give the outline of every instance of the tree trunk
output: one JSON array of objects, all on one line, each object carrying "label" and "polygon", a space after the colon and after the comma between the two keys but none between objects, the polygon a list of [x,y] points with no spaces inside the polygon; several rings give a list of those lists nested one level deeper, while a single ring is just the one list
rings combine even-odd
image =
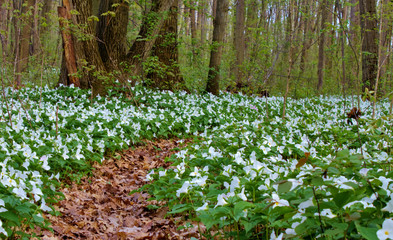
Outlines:
[{"label": "tree trunk", "polygon": [[[8,18],[7,19],[9,10],[7,9],[9,4],[8,1],[4,0],[0,0],[0,39],[3,53],[6,53],[8,49],[8,39],[7,35],[8,29],[8,23],[9,19]],[[2,60],[5,61],[5,59]]]},{"label": "tree trunk", "polygon": [[180,27],[181,30],[184,29],[184,34],[187,36],[191,35],[190,34],[190,25],[188,20],[190,16],[190,9],[189,5],[183,2],[180,2],[179,8],[182,9],[183,9],[182,16],[183,17],[182,22],[182,26],[184,23],[184,27]]},{"label": "tree trunk", "polygon": [[307,61],[307,51],[309,47],[310,43],[309,33],[310,27],[310,22],[309,17],[311,17],[311,14],[309,13],[310,7],[310,1],[308,0],[304,0],[304,9],[305,13],[307,13],[306,17],[302,17],[303,24],[302,22],[303,30],[303,41],[300,59],[300,67],[299,65],[300,71],[299,76],[300,76],[304,73],[305,69],[305,65]]},{"label": "tree trunk", "polygon": [[190,19],[191,33],[191,37],[192,39],[196,39],[197,35],[197,31],[196,18],[196,12],[195,8],[196,8],[194,1],[190,1]]},{"label": "tree trunk", "polygon": [[[390,19],[389,15],[391,15],[391,12],[389,12],[389,2],[391,2],[391,0],[383,0],[381,3],[381,17],[380,15],[381,21],[380,20],[381,26],[380,25],[381,30],[380,32],[379,49],[380,47],[379,52],[380,53],[379,60],[380,72],[379,76],[381,80],[385,78],[385,74],[387,70],[388,62],[389,55],[388,54],[389,46],[391,45],[392,29],[393,24],[392,23],[392,22],[388,20]],[[387,88],[382,88],[383,93],[385,93],[386,89]],[[383,85],[386,86],[386,81],[387,80],[383,81]]]},{"label": "tree trunk", "polygon": [[[94,22],[89,20],[89,18],[92,14],[92,0],[72,0],[73,8],[80,13],[72,16],[73,23],[79,26],[83,26],[83,28],[78,30],[83,32],[82,39],[74,41],[78,71],[82,74],[81,83],[81,88],[87,88],[91,87],[94,95],[106,95],[106,88],[109,83],[104,81],[107,79],[105,66],[100,55],[99,48],[95,36]],[[69,0],[62,0],[65,1]]]},{"label": "tree trunk", "polygon": [[217,3],[216,16],[213,22],[213,37],[211,53],[206,91],[211,93],[215,95],[219,95],[219,75],[221,60],[222,46],[224,39],[226,28],[227,17],[229,6],[228,0],[218,0]]},{"label": "tree trunk", "polygon": [[242,65],[244,60],[245,44],[245,37],[244,33],[245,27],[245,14],[244,16],[245,9],[244,0],[239,0],[237,1],[236,10],[236,19],[234,35],[234,44],[236,56],[236,60],[235,64],[233,68],[233,75],[235,76],[236,84],[236,85],[239,90],[246,85],[244,82],[243,78],[243,74]]},{"label": "tree trunk", "polygon": [[[129,5],[122,0],[101,0],[99,7],[99,20],[97,28],[97,34],[99,51],[103,62],[108,69],[118,69],[120,68],[119,64],[126,59],[125,58],[127,51],[127,31],[129,12]],[[109,11],[114,12],[114,17],[110,14],[105,14]]]},{"label": "tree trunk", "polygon": [[325,28],[327,23],[328,17],[328,9],[327,0],[323,0],[322,4],[321,5],[321,32],[319,38],[319,42],[318,63],[318,83],[317,88],[318,92],[320,92],[323,86],[323,78],[324,74],[325,58],[324,54],[325,40]]},{"label": "tree trunk", "polygon": [[70,9],[70,5],[66,6],[62,6],[58,7],[59,23],[60,28],[63,42],[63,57],[65,68],[63,71],[62,81],[63,85],[67,85],[74,84],[75,87],[80,87],[80,82],[78,77],[76,76],[77,72],[76,56],[75,55],[74,41],[70,31],[69,22],[71,19]]},{"label": "tree trunk", "polygon": [[177,33],[178,8],[178,0],[174,0],[172,4],[167,17],[163,25],[159,35],[156,40],[151,55],[157,57],[157,62],[152,66],[150,71],[147,76],[151,82],[151,86],[156,88],[168,90],[175,89],[185,89],[184,82],[179,70],[178,61],[178,43],[177,38],[178,32]]},{"label": "tree trunk", "polygon": [[255,32],[257,27],[258,19],[258,4],[256,0],[251,0],[248,6],[247,7],[247,15],[246,28],[245,43],[246,41],[245,59],[247,59],[250,55],[250,53],[254,50],[252,50],[255,43],[255,39],[253,35]]},{"label": "tree trunk", "polygon": [[359,0],[359,6],[361,19],[360,23],[362,32],[362,87],[363,92],[367,88],[370,90],[374,90],[378,68],[378,34],[377,23],[376,8],[376,4],[375,0]]},{"label": "tree trunk", "polygon": [[[340,35],[341,55],[342,75],[342,86],[344,97],[346,97],[346,73],[345,54],[345,29],[343,28],[341,28]],[[338,11],[339,16],[340,18],[340,22],[346,22],[346,15],[344,11],[344,9],[341,5],[340,1],[338,0],[336,0],[336,4]],[[340,24],[340,27],[342,27],[342,24]]]},{"label": "tree trunk", "polygon": [[293,38],[292,15],[294,3],[294,0],[290,0],[290,4],[288,8],[287,26],[286,29],[287,33],[288,51],[289,49],[288,57],[288,61],[289,65],[287,69],[286,85],[286,89],[284,97],[283,107],[282,118],[284,119],[286,116],[286,109],[287,101],[289,90],[291,79],[291,75],[293,63],[294,62],[293,55],[294,50],[293,47]]},{"label": "tree trunk", "polygon": [[145,15],[142,21],[142,25],[137,38],[131,48],[127,55],[127,58],[129,62],[131,67],[133,67],[132,72],[132,76],[140,76],[143,74],[142,63],[146,61],[149,56],[151,56],[151,51],[159,34],[160,30],[164,23],[165,19],[165,15],[173,4],[174,0],[153,0],[153,4],[151,9],[149,13]]},{"label": "tree trunk", "polygon": [[200,23],[200,39],[202,45],[205,42],[206,38],[206,32],[207,34],[206,27],[206,8],[207,3],[206,0],[199,0],[199,12],[198,17],[200,17],[200,20],[197,21]]},{"label": "tree trunk", "polygon": [[[19,45],[17,53],[16,70],[16,74],[15,83],[16,87],[21,87],[22,73],[25,72],[28,66],[29,56],[29,50],[31,39],[31,35],[32,17],[31,9],[34,5],[34,0],[28,0],[26,5],[22,6],[22,10],[21,15],[22,20],[22,27],[20,32]],[[22,15],[26,16],[22,18]]]},{"label": "tree trunk", "polygon": [[32,42],[31,55],[35,55],[40,53],[42,49],[41,48],[40,36],[39,27],[39,17],[40,19],[39,10],[39,5],[38,0],[35,0],[34,8],[33,13],[33,21],[32,38]]},{"label": "tree trunk", "polygon": [[[128,16],[128,1],[122,0],[104,0],[96,2],[94,6],[92,0],[72,0],[73,9],[79,13],[72,16],[72,23],[79,28],[73,31],[73,38],[78,75],[81,76],[80,83],[82,88],[92,88],[94,95],[105,95],[107,91],[107,87],[112,85],[115,79],[123,80],[131,78],[136,81],[138,77],[143,76],[143,64],[152,53],[153,46],[158,59],[164,63],[171,63],[171,73],[175,75],[177,80],[180,79],[179,71],[176,64],[177,58],[177,10],[177,3],[172,0],[154,0],[152,6],[147,14],[144,15],[139,35],[129,51],[126,53],[126,40]],[[159,45],[155,46],[156,41],[168,13],[168,11],[172,4],[175,6],[170,23],[166,28],[165,33],[174,39],[173,45],[163,48]],[[66,73],[67,56],[64,56],[62,70],[61,74],[62,78],[70,74]],[[92,19],[93,11],[101,17],[98,25]],[[68,0],[63,0],[63,2],[68,2]],[[60,79],[59,82],[65,82]]]}]

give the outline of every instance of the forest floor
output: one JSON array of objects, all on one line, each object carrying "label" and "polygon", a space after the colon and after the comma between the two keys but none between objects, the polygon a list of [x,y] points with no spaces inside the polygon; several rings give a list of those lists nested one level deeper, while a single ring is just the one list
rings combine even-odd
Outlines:
[{"label": "forest floor", "polygon": [[61,216],[46,216],[51,221],[54,232],[44,231],[41,239],[188,239],[192,237],[199,238],[197,223],[193,223],[193,227],[179,230],[178,227],[186,224],[181,217],[166,216],[167,208],[161,208],[157,210],[149,210],[147,206],[151,204],[158,204],[160,203],[147,201],[150,196],[144,193],[136,193],[130,194],[130,192],[141,187],[145,184],[145,176],[151,169],[161,167],[168,168],[171,164],[164,159],[175,153],[175,149],[185,144],[181,141],[171,140],[159,140],[155,142],[146,141],[145,145],[127,150],[122,153],[117,153],[111,158],[104,160],[102,164],[95,164],[92,176],[82,179],[80,183],[72,183],[60,191],[65,195],[65,199],[55,205],[56,210],[60,212]]}]

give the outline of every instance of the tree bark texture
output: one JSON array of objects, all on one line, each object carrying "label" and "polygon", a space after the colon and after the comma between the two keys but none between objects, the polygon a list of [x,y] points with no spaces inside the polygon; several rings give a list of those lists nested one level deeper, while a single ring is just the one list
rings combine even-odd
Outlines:
[{"label": "tree bark texture", "polygon": [[[175,76],[176,80],[182,79],[177,64],[177,41],[177,6],[178,2],[173,0],[153,0],[153,4],[148,13],[144,15],[139,35],[129,51],[126,47],[127,26],[129,15],[129,7],[127,1],[121,0],[102,0],[94,5],[92,0],[63,0],[63,5],[71,4],[70,8],[75,10],[79,13],[72,16],[72,22],[76,27],[72,28],[73,39],[72,39],[75,49],[76,68],[80,77],[80,86],[83,88],[92,88],[94,94],[106,95],[107,87],[113,84],[113,80],[117,79],[122,80],[128,79],[133,76],[140,79],[143,74],[143,64],[152,53],[154,48],[154,52],[163,64],[171,63],[169,75],[164,78],[167,80],[168,76]],[[168,38],[157,41],[162,26],[166,27],[165,33],[167,38],[168,33],[174,40],[171,46],[167,45],[163,47],[163,42],[167,43]],[[61,77],[70,76],[68,69],[74,69],[66,65],[73,58],[65,54],[62,68]],[[164,23],[171,6],[174,7],[172,17],[165,26]],[[100,21],[97,24],[91,17],[94,13],[100,17]],[[70,41],[66,39],[63,46],[67,48]],[[58,82],[65,82],[61,78]],[[166,89],[172,89],[169,85]],[[121,64],[125,62],[127,66]],[[156,43],[162,44],[155,46]]]},{"label": "tree bark texture", "polygon": [[[119,68],[119,65],[123,60],[124,62],[127,51],[127,31],[129,12],[129,5],[122,0],[101,0],[99,12],[100,13],[98,25],[97,30],[97,34],[99,50],[103,61],[105,65],[113,69],[115,68]],[[114,13],[114,16],[113,16],[107,12],[110,11]]]},{"label": "tree bark texture", "polygon": [[328,19],[328,3],[327,5],[328,0],[322,0],[321,9],[321,32],[319,38],[318,59],[318,83],[317,88],[318,92],[322,90],[324,80],[324,76],[325,58],[324,54],[325,42],[325,29]]},{"label": "tree bark texture", "polygon": [[288,9],[287,24],[286,31],[287,31],[288,51],[289,49],[288,57],[288,61],[289,65],[287,69],[286,86],[286,88],[284,98],[283,107],[282,118],[284,119],[286,116],[286,109],[287,101],[290,85],[291,79],[291,75],[293,63],[293,54],[294,50],[293,45],[293,29],[292,16],[293,12],[294,0],[290,0],[290,4]]},{"label": "tree bark texture", "polygon": [[69,21],[71,20],[71,16],[69,10],[66,6],[58,6],[59,24],[60,28],[63,42],[64,56],[64,63],[66,67],[66,72],[68,76],[63,79],[63,84],[65,85],[74,84],[75,87],[80,87],[80,82],[78,77],[76,76],[77,72],[77,66],[76,61],[75,50],[73,41],[69,25]]},{"label": "tree bark texture", "polygon": [[173,89],[184,89],[184,81],[180,73],[178,62],[178,43],[177,38],[178,32],[177,28],[178,10],[178,0],[174,0],[171,7],[170,7],[168,15],[156,40],[151,55],[157,57],[157,61],[152,67],[152,71],[148,73],[147,78],[149,78],[151,82],[151,86],[156,88],[168,90]]},{"label": "tree bark texture", "polygon": [[209,66],[208,79],[206,89],[206,91],[211,93],[215,95],[219,95],[219,74],[221,61],[222,47],[224,40],[226,29],[227,16],[229,8],[228,0],[218,0],[217,3],[216,16],[213,21],[213,34],[212,47]]},{"label": "tree bark texture", "polygon": [[194,1],[190,0],[190,19],[191,37],[192,51],[194,60],[197,54],[196,48],[197,46],[197,33],[196,14],[196,5]]},{"label": "tree bark texture", "polygon": [[31,39],[32,31],[32,27],[31,29],[33,18],[33,9],[35,1],[33,0],[28,0],[26,4],[22,6],[22,10],[21,12],[23,16],[21,20],[22,26],[20,30],[19,37],[19,42],[15,43],[19,45],[17,52],[16,71],[15,83],[16,87],[19,87],[23,84],[21,83],[22,77],[22,73],[25,72],[28,66],[29,58],[29,50]]},{"label": "tree bark texture", "polygon": [[236,19],[234,37],[234,43],[236,55],[236,60],[235,65],[233,69],[233,75],[235,76],[237,88],[241,88],[239,90],[246,84],[244,83],[242,66],[244,61],[245,47],[245,36],[244,32],[245,28],[245,5],[244,0],[239,0],[237,1],[236,10]]},{"label": "tree bark texture", "polygon": [[[380,78],[383,79],[387,70],[389,56],[388,54],[389,50],[389,46],[391,46],[392,30],[393,24],[391,21],[392,17],[390,17],[391,13],[390,11],[389,13],[389,2],[391,2],[391,0],[385,0],[381,1],[381,13],[380,20],[381,26],[379,45],[380,51],[379,49],[380,54],[379,58],[380,74]],[[384,84],[387,82],[383,80]]]},{"label": "tree bark texture", "polygon": [[143,73],[142,64],[138,64],[146,61],[149,56],[151,56],[151,51],[153,47],[161,29],[163,25],[167,14],[174,1],[175,0],[153,0],[153,5],[149,13],[145,15],[142,21],[142,25],[136,40],[129,51],[127,55],[128,60],[132,69],[133,76],[141,76]]},{"label": "tree bark texture", "polygon": [[363,92],[367,87],[369,90],[373,90],[375,86],[376,79],[378,68],[378,32],[376,10],[376,0],[359,0],[360,22],[362,33],[362,88]]},{"label": "tree bark texture", "polygon": [[199,5],[198,10],[198,22],[199,26],[198,27],[200,31],[200,39],[202,45],[205,42],[206,38],[206,32],[207,34],[206,27],[206,8],[207,4],[206,0],[198,0]]},{"label": "tree bark texture", "polygon": [[76,53],[78,71],[82,75],[81,82],[81,88],[92,88],[93,95],[98,95],[96,94],[105,95],[106,93],[106,88],[109,84],[105,75],[106,73],[106,69],[103,63],[95,36],[94,22],[89,20],[89,18],[92,14],[92,0],[72,0],[73,8],[80,13],[72,16],[73,23],[79,26],[78,33],[73,33],[80,38],[74,42]]},{"label": "tree bark texture", "polygon": [[8,49],[8,38],[6,37],[8,29],[8,23],[9,19],[8,18],[7,19],[9,10],[7,8],[9,3],[5,0],[0,0],[0,39],[2,48],[2,52],[5,53]]}]

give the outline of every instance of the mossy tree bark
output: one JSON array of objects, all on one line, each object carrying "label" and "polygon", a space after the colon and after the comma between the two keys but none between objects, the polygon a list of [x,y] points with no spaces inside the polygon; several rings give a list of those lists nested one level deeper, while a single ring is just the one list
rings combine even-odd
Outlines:
[{"label": "mossy tree bark", "polygon": [[178,64],[178,43],[177,38],[178,32],[177,28],[178,6],[178,0],[174,0],[170,9],[167,17],[156,40],[155,44],[152,50],[152,56],[156,57],[149,69],[147,76],[152,87],[156,87],[160,89],[170,90],[173,89],[185,89],[185,84],[180,72]]},{"label": "mossy tree bark", "polygon": [[[72,16],[72,21],[77,28],[73,30],[78,73],[81,77],[81,88],[92,88],[94,95],[105,95],[107,88],[112,85],[112,81],[117,79],[124,81],[131,78],[135,79],[143,75],[143,69],[142,65],[152,53],[153,48],[159,35],[160,31],[164,24],[168,11],[173,4],[175,0],[153,0],[153,4],[148,14],[144,16],[138,37],[130,49],[127,51],[126,39],[129,7],[128,1],[122,0],[102,0],[98,3],[91,0],[72,0],[72,8],[79,13]],[[63,79],[69,75],[63,65],[61,75]],[[177,56],[171,54],[169,57],[171,63],[177,61]],[[99,10],[95,17],[93,11],[98,6],[93,6],[93,3],[99,4]],[[157,45],[155,49],[156,53],[162,46]],[[170,51],[178,50],[176,44]],[[177,21],[175,25],[175,36],[177,33]],[[70,82],[60,78],[59,82]],[[95,22],[94,18],[99,18],[98,24]],[[178,68],[175,76],[179,76]],[[171,20],[172,28],[174,20]],[[64,3],[69,0],[63,0]],[[173,19],[177,20],[177,16]]]}]

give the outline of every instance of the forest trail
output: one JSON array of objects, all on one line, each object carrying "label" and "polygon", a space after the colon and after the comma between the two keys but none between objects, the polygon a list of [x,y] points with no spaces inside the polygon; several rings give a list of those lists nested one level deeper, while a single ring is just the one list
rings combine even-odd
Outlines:
[{"label": "forest trail", "polygon": [[137,189],[145,184],[145,176],[151,169],[161,167],[168,168],[171,163],[165,162],[165,158],[175,153],[174,149],[182,145],[182,141],[170,140],[159,140],[155,142],[146,141],[144,146],[140,146],[134,149],[127,150],[122,153],[117,153],[111,158],[104,160],[102,164],[95,164],[92,176],[82,179],[80,184],[73,183],[67,188],[61,189],[66,198],[55,205],[56,210],[60,212],[61,216],[47,216],[51,222],[54,233],[47,231],[43,232],[42,239],[189,239],[193,237],[199,238],[197,226],[177,231],[178,226],[184,225],[184,221],[179,217],[166,217],[166,207],[158,210],[150,210],[146,207],[154,202],[146,202],[150,195],[138,193],[128,194],[133,190]]}]

